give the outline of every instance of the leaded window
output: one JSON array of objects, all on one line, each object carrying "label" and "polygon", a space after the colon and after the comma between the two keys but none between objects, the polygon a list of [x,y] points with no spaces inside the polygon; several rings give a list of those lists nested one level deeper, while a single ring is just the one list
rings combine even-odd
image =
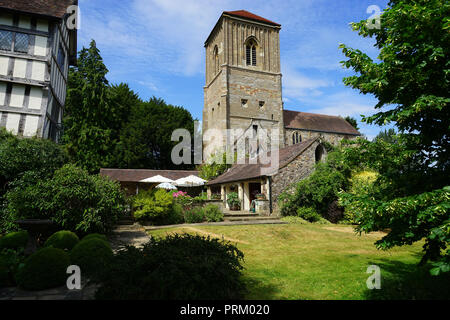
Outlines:
[{"label": "leaded window", "polygon": [[63,70],[64,70],[66,56],[61,44],[60,45],[58,51],[58,52],[57,62],[62,71]]},{"label": "leaded window", "polygon": [[12,46],[13,34],[13,33],[8,31],[2,30],[0,30],[0,50],[4,50],[11,51]]},{"label": "leaded window", "polygon": [[15,34],[14,51],[17,52],[24,53],[28,53],[29,45],[29,35],[27,34],[21,33],[17,33]]}]

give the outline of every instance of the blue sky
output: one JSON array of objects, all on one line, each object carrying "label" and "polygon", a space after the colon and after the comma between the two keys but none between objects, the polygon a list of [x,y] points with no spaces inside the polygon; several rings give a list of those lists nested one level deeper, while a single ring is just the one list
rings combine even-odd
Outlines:
[{"label": "blue sky", "polygon": [[[197,120],[202,118],[205,59],[204,42],[223,11],[246,10],[281,24],[281,61],[283,77],[283,97],[285,109],[345,116],[350,115],[360,120],[360,114],[369,115],[375,112],[376,99],[372,96],[365,96],[343,85],[342,78],[353,72],[342,68],[339,62],[345,59],[338,47],[340,43],[359,49],[375,58],[379,55],[372,39],[363,39],[349,27],[349,23],[368,18],[367,8],[371,5],[377,5],[383,10],[387,4],[387,0],[281,0],[229,0],[225,1],[205,0],[80,0],[81,26],[78,36],[78,47],[88,46],[91,39],[96,41],[109,71],[108,80],[113,83],[125,82],[145,100],[153,96],[161,97],[168,103],[185,107]],[[361,132],[372,139],[382,128],[376,126],[370,126],[360,123]]]}]

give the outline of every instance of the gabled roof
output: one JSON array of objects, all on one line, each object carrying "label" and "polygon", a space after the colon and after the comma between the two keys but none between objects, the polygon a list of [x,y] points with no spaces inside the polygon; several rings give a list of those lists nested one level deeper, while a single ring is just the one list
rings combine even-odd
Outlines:
[{"label": "gabled roof", "polygon": [[269,20],[257,15],[252,13],[245,10],[240,10],[236,11],[224,11],[223,14],[225,14],[233,16],[247,19],[261,22],[269,24],[276,26],[281,26],[281,25],[275,22]]},{"label": "gabled roof", "polygon": [[292,129],[306,130],[324,132],[335,133],[358,136],[361,135],[355,128],[342,117],[318,114],[309,113],[284,110],[284,124],[285,128]]},{"label": "gabled roof", "polygon": [[100,169],[100,175],[109,177],[114,180],[121,182],[136,182],[159,175],[172,180],[176,180],[187,177],[192,175],[197,176],[199,175],[198,171],[169,170],[157,170],[135,169]]},{"label": "gabled roof", "polygon": [[[275,169],[272,173],[263,174],[261,169],[265,168],[270,169],[270,164],[265,165],[263,164],[235,164],[226,172],[217,178],[206,184],[209,185],[215,185],[253,179],[269,175],[276,173],[277,169],[280,169],[286,166],[299,156],[315,142],[319,137],[310,139],[298,144],[283,148],[279,150],[279,168]],[[270,157],[270,151],[267,156]]]},{"label": "gabled roof", "polygon": [[73,4],[77,4],[78,0],[0,0],[0,8],[15,11],[32,14],[40,15],[59,19],[63,18],[66,13],[67,8]]}]

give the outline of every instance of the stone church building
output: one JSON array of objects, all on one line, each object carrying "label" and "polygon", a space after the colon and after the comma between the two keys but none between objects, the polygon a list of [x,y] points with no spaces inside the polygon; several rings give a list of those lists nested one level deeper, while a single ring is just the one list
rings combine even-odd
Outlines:
[{"label": "stone church building", "polygon": [[[226,195],[230,192],[238,192],[242,210],[251,210],[257,194],[265,194],[266,200],[265,211],[272,212],[276,209],[276,201],[281,192],[294,183],[308,176],[312,171],[316,162],[321,161],[326,152],[321,142],[325,141],[334,145],[344,138],[351,139],[361,134],[341,117],[284,110],[282,96],[282,78],[280,62],[280,37],[281,25],[244,10],[239,11],[223,12],[205,43],[206,55],[206,84],[204,88],[203,130],[204,136],[203,146],[205,157],[226,150],[226,146],[233,146],[237,141],[231,141],[229,136],[217,137],[216,133],[229,129],[239,129],[245,132],[252,131],[254,134],[262,130],[272,137],[278,135],[279,151],[279,168],[269,173],[263,173],[264,164],[236,164],[220,177],[208,183],[208,193],[219,195],[226,205]],[[207,131],[214,132],[210,137],[204,137]],[[246,154],[250,153],[246,145]]]}]

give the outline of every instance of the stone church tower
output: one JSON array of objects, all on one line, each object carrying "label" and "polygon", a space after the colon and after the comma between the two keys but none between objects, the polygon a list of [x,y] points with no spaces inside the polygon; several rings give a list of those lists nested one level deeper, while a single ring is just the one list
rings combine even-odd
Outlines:
[{"label": "stone church tower", "polygon": [[[242,10],[223,13],[205,43],[206,53],[206,84],[204,88],[203,134],[211,129],[237,129],[270,132],[275,129],[279,132],[279,144],[281,148],[285,146],[283,114],[282,89],[282,77],[280,69],[280,48],[279,33],[281,29],[281,25],[258,16],[246,11]],[[235,141],[218,140],[214,133],[212,139],[204,138],[203,147],[205,151],[205,160],[214,152],[225,149],[225,143],[231,144]]]}]

